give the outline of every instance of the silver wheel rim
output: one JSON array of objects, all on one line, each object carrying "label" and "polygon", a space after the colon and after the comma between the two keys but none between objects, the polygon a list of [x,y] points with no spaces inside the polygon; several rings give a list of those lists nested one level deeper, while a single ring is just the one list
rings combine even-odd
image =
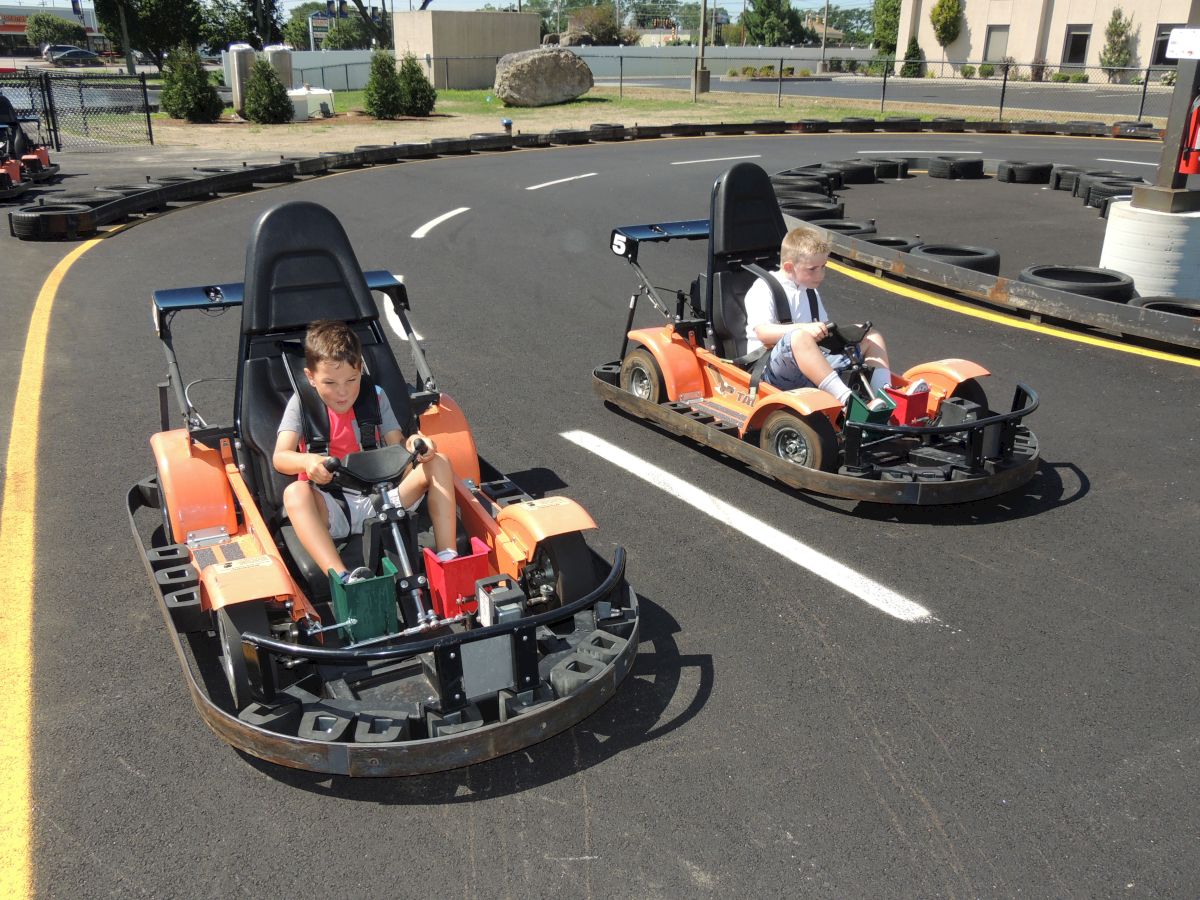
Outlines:
[{"label": "silver wheel rim", "polygon": [[643,368],[639,366],[635,366],[631,368],[629,377],[630,391],[633,395],[641,399],[649,399],[651,391],[651,386],[649,373]]},{"label": "silver wheel rim", "polygon": [[234,696],[235,705],[237,701],[232,656],[233,648],[230,642],[230,636],[226,626],[224,616],[218,615],[218,631],[223,652],[221,658],[221,665],[224,672],[231,692]]},{"label": "silver wheel rim", "polygon": [[808,443],[796,428],[784,427],[777,432],[774,439],[774,448],[776,455],[785,460],[803,466],[808,466],[810,451]]}]

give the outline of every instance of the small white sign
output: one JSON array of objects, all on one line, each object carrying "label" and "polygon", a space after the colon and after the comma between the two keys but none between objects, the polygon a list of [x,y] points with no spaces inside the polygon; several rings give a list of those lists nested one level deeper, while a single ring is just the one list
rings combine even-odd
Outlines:
[{"label": "small white sign", "polygon": [[1200,29],[1192,28],[1177,28],[1172,30],[1169,38],[1165,56],[1172,59],[1191,59],[1200,58]]}]

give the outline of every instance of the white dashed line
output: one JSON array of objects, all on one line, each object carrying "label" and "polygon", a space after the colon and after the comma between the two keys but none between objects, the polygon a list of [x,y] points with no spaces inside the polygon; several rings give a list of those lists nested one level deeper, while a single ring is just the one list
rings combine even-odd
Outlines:
[{"label": "white dashed line", "polygon": [[1157,167],[1160,164],[1156,162],[1144,162],[1127,160],[1103,158],[1097,158],[1097,161],[1102,161],[1134,165]]},{"label": "white dashed line", "polygon": [[451,218],[469,210],[469,207],[461,207],[450,211],[426,223],[413,232],[410,237],[416,239],[424,238],[433,228]]},{"label": "white dashed line", "polygon": [[562,432],[562,437],[608,461],[755,541],[815,575],[859,598],[871,606],[895,618],[908,622],[933,622],[934,618],[929,610],[875,581],[710,494],[600,438],[583,431]]},{"label": "white dashed line", "polygon": [[756,155],[736,156],[720,158],[716,158],[693,160],[672,162],[671,165],[676,166],[705,163],[731,161],[761,158],[761,155],[757,154]]},{"label": "white dashed line", "polygon": [[546,187],[574,181],[595,176],[597,173],[593,172],[556,180],[543,183],[527,187],[526,190],[531,191],[540,189]]}]

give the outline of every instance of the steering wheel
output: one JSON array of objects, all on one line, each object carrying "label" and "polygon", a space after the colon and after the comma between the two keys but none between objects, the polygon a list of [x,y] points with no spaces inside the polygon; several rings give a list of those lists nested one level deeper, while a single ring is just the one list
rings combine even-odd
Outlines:
[{"label": "steering wheel", "polygon": [[869,321],[864,323],[843,325],[832,323],[825,323],[829,333],[817,342],[819,346],[834,353],[841,353],[848,345],[860,343],[870,331],[873,324]]},{"label": "steering wheel", "polygon": [[428,444],[418,438],[414,445],[415,452],[411,452],[402,443],[349,454],[343,458],[329,457],[322,463],[333,476],[333,483],[340,487],[369,492],[379,485],[395,485],[399,483],[410,466],[415,466],[428,451]]}]

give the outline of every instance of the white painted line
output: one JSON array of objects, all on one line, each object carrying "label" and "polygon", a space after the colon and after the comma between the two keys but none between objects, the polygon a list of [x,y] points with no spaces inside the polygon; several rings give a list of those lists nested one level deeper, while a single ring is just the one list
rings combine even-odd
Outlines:
[{"label": "white painted line", "polygon": [[[395,310],[394,305],[390,296],[383,294],[383,300],[384,312],[386,320],[393,331],[400,340],[407,342],[408,337],[404,330],[400,319]],[[414,338],[418,341],[423,341],[423,337],[414,328],[413,333]],[[395,278],[403,284],[404,279],[403,276],[392,273]]]},{"label": "white painted line", "polygon": [[434,228],[438,225],[451,218],[469,210],[469,207],[460,207],[444,214],[430,221],[423,225],[411,234],[412,238],[419,239],[423,238]]},{"label": "white painted line", "polygon": [[927,609],[801,542],[710,494],[600,438],[583,431],[570,431],[561,434],[565,439],[612,463],[722,523],[740,532],[806,570],[857,597],[877,609],[902,621],[915,622],[931,622],[935,619]]},{"label": "white painted line", "polygon": [[1157,167],[1160,164],[1156,162],[1144,162],[1127,160],[1103,158],[1097,158],[1097,161],[1103,161],[1126,164]]},{"label": "white painted line", "polygon": [[578,180],[595,176],[597,173],[593,172],[584,174],[542,183],[537,185],[527,187],[526,190],[529,191],[537,190],[542,188]]},{"label": "white painted line", "polygon": [[912,155],[917,154],[942,154],[965,155],[980,155],[984,151],[973,151],[957,149],[918,149],[904,148],[906,149],[878,150],[880,149],[854,151],[858,155],[879,154],[888,154],[892,153]]},{"label": "white painted line", "polygon": [[761,155],[757,154],[755,155],[735,156],[720,158],[702,159],[685,161],[673,162],[670,164],[674,166],[716,162],[732,161],[750,159],[761,158]]}]

